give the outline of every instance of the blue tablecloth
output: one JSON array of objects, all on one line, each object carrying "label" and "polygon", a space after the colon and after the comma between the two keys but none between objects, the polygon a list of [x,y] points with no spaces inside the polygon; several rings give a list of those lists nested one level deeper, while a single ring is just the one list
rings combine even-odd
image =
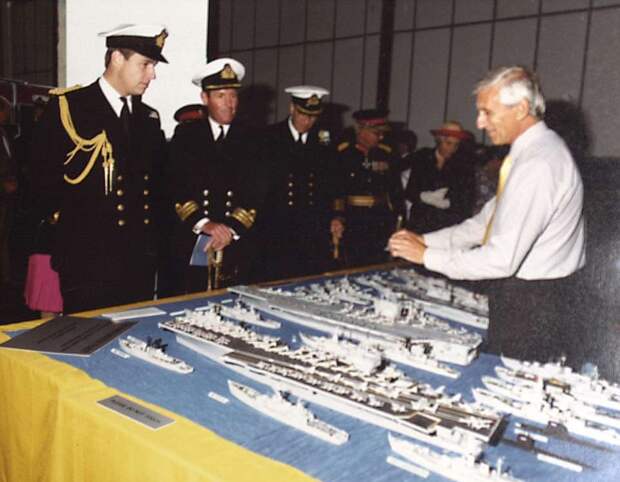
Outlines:
[{"label": "blue tablecloth", "polygon": [[[386,463],[386,456],[391,455],[386,430],[314,404],[307,405],[318,417],[350,433],[350,441],[342,446],[335,446],[306,435],[257,412],[238,401],[228,392],[227,380],[232,379],[268,393],[270,389],[178,344],[173,334],[159,329],[156,323],[170,319],[168,314],[140,320],[126,333],[145,340],[147,336],[162,338],[168,345],[167,352],[184,360],[196,369],[191,375],[180,375],[133,358],[123,359],[111,353],[110,348],[119,346],[115,340],[88,358],[53,356],[80,369],[110,386],[166,408],[186,417],[226,438],[251,450],[294,466],[319,479],[326,481],[386,481],[414,479],[416,477]],[[551,482],[568,481],[602,481],[619,480],[620,471],[614,466],[620,462],[617,450],[602,451],[552,439],[539,447],[575,459],[594,467],[580,474],[538,461],[533,454],[503,444],[485,449],[484,458],[494,465],[499,457],[504,457],[504,465],[510,467],[513,476],[522,480]],[[472,400],[471,387],[480,386],[482,375],[493,375],[493,368],[501,362],[496,356],[483,354],[469,366],[462,368],[462,375],[456,381],[410,368],[404,368],[415,379],[429,383],[435,387],[445,384],[447,393],[462,393],[464,400]],[[210,301],[219,301],[233,296],[225,296],[166,304],[157,306],[168,313],[204,306]],[[320,333],[285,321],[277,334],[289,343],[299,331],[316,334]],[[230,399],[228,405],[218,402],[207,396],[211,390]],[[513,438],[514,419],[504,435]],[[432,474],[427,481],[439,481],[445,479]],[[257,328],[261,332],[274,334],[273,330]]]}]

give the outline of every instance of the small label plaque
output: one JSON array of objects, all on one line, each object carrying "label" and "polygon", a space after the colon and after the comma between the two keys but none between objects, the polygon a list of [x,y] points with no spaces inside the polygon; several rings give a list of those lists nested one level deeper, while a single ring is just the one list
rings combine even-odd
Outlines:
[{"label": "small label plaque", "polygon": [[156,430],[175,422],[173,419],[157,413],[144,406],[139,404],[119,395],[113,396],[96,402],[104,407],[120,414],[153,430]]}]

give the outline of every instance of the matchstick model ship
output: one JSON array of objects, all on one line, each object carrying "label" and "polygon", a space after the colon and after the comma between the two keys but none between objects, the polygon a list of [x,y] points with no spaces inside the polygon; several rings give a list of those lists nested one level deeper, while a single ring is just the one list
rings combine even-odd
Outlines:
[{"label": "matchstick model ship", "polygon": [[480,459],[480,454],[450,455],[437,452],[399,437],[388,434],[389,443],[392,450],[406,460],[421,468],[440,475],[450,480],[462,482],[519,482],[520,480],[513,477],[502,468],[502,459],[498,460],[496,469]]},{"label": "matchstick model ship", "polygon": [[193,372],[194,368],[181,360],[167,354],[164,350],[166,345],[161,343],[161,337],[153,340],[149,336],[146,342],[130,335],[125,338],[119,339],[119,344],[122,350],[132,356],[166,369],[183,374],[187,374]]},{"label": "matchstick model ship", "polygon": [[204,355],[254,380],[303,399],[420,440],[461,453],[477,452],[483,443],[489,442],[501,425],[502,417],[489,410],[475,409],[459,400],[459,396],[451,396],[408,377],[393,365],[383,364],[372,370],[361,371],[351,362],[332,354],[306,346],[293,351],[276,337],[260,334],[224,319],[213,311],[189,312],[184,315],[158,325],[162,328],[175,333],[179,343]]},{"label": "matchstick model ship", "polygon": [[228,379],[229,392],[245,404],[272,418],[312,436],[336,445],[342,445],[348,441],[349,435],[346,431],[342,430],[319,419],[299,402],[293,403],[284,398],[277,389],[273,395],[263,394],[247,386]]}]

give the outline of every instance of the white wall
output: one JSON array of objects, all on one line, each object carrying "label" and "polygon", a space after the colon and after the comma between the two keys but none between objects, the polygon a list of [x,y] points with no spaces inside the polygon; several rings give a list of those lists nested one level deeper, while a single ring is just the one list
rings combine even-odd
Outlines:
[{"label": "white wall", "polygon": [[143,97],[144,101],[159,111],[167,138],[172,135],[176,123],[172,117],[177,108],[185,104],[200,102],[199,89],[191,83],[191,77],[206,61],[208,0],[64,0],[59,3],[59,45],[58,78],[61,85],[89,84],[102,74],[104,68],[105,38],[98,37],[97,33],[109,30],[123,23],[164,24],[170,33],[162,52],[170,64],[159,63],[156,69],[157,78],[152,82]]}]

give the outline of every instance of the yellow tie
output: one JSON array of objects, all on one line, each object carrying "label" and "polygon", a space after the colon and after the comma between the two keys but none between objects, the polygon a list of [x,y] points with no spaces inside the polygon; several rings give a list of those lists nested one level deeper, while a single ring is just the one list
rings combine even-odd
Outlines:
[{"label": "yellow tie", "polygon": [[494,209],[490,219],[487,225],[484,236],[482,240],[482,245],[486,244],[490,235],[491,227],[492,226],[495,214],[500,197],[503,192],[505,184],[509,175],[512,165],[512,159],[510,156],[506,156],[503,161],[499,174],[499,177],[496,195],[496,201]]}]

